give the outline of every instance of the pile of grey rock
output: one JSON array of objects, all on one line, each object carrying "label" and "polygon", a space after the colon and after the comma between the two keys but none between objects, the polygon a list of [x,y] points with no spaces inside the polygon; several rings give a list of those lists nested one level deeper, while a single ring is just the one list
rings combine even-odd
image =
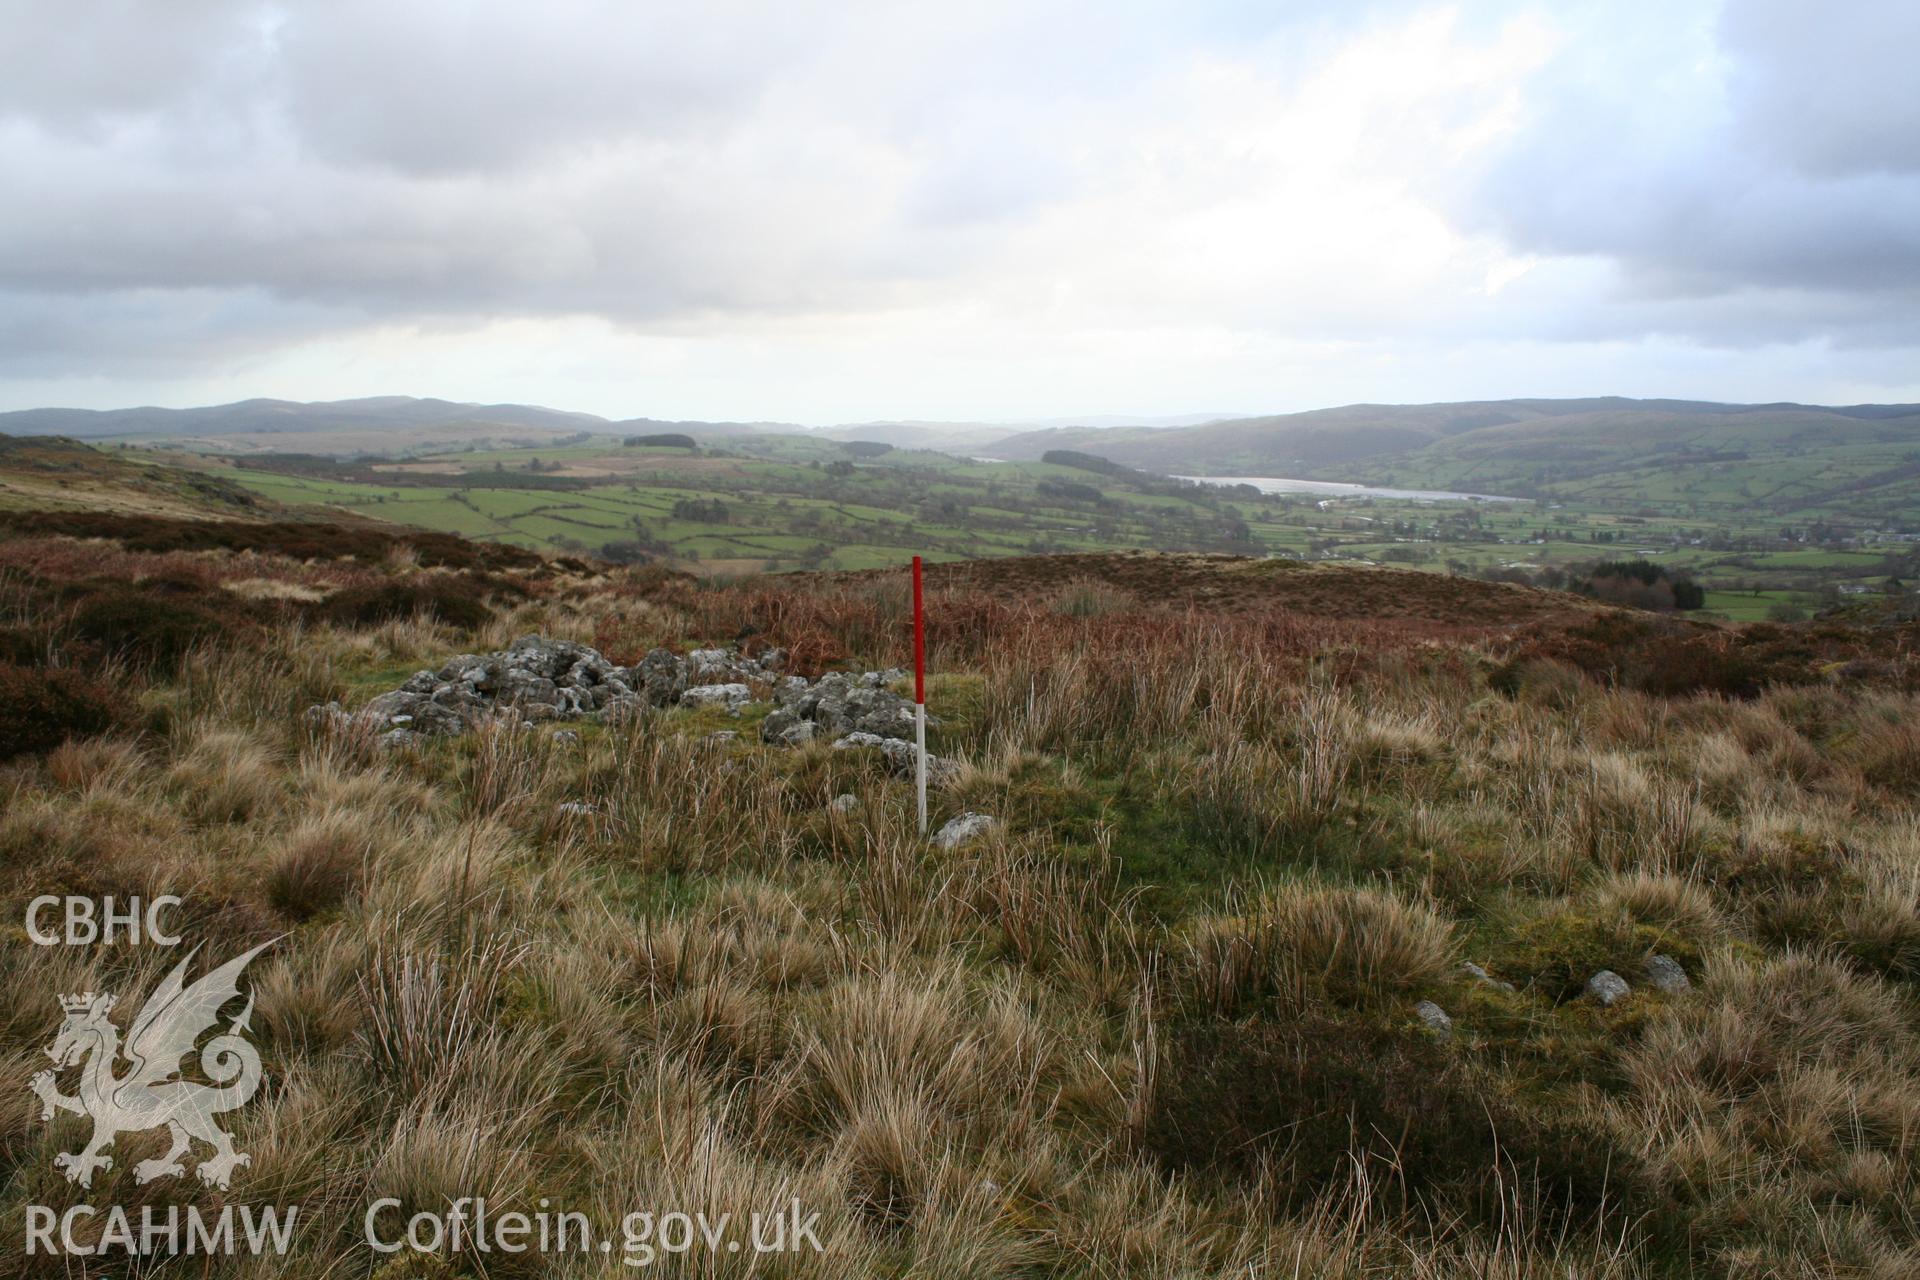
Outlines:
[{"label": "pile of grey rock", "polygon": [[453,656],[437,670],[419,670],[396,689],[380,694],[351,714],[335,703],[309,709],[309,719],[322,724],[367,723],[383,733],[387,741],[405,742],[419,736],[461,734],[494,717],[511,716],[528,723],[585,719],[609,722],[681,701],[718,703],[735,710],[751,698],[749,681],[774,679],[784,655],[775,651],[756,659],[721,650],[698,650],[683,658],[663,649],[654,650],[633,667],[618,667],[589,645],[528,635],[496,654]]},{"label": "pile of grey rock", "polygon": [[[773,745],[796,746],[821,738],[837,748],[877,747],[895,770],[913,767],[914,703],[886,687],[906,675],[900,668],[859,674],[829,673],[815,680],[784,673],[786,654],[778,648],[750,658],[732,649],[700,649],[682,655],[656,648],[631,667],[617,666],[589,645],[528,635],[496,654],[453,656],[437,670],[423,670],[351,713],[335,702],[309,709],[308,720],[323,728],[369,727],[385,745],[403,746],[426,736],[460,734],[501,716],[525,723],[577,720],[610,723],[672,706],[715,707],[736,716],[758,701],[774,704],[761,726],[762,740]],[[929,778],[945,779],[954,766],[930,757]]]},{"label": "pile of grey rock", "polygon": [[819,736],[839,738],[856,733],[876,738],[911,741],[914,731],[914,704],[885,686],[904,677],[905,672],[895,669],[854,675],[830,672],[811,683],[799,677],[789,677],[774,689],[775,708],[762,723],[763,740],[798,746]]}]

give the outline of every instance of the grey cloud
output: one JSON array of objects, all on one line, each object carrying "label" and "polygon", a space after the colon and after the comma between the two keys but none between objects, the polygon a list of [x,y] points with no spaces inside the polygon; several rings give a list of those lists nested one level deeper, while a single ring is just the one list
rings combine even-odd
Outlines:
[{"label": "grey cloud", "polygon": [[[1151,120],[1153,77],[1200,54],[1283,80],[1305,74],[1355,29],[1423,7],[1406,0],[1301,14],[1288,40],[1273,39],[1272,5],[1226,3],[1189,14],[1145,0],[1090,9],[1071,0],[984,0],[976,5],[712,3],[208,0],[0,0],[9,71],[0,81],[0,169],[16,177],[0,216],[0,362],[10,369],[189,363],[376,324],[582,314],[662,329],[726,316],[886,309],[926,300],[930,281],[985,292],[1010,239],[1055,203],[1134,194],[1107,178]],[[1734,345],[1818,337],[1874,346],[1920,339],[1920,100],[1905,66],[1920,17],[1894,5],[1815,20],[1787,0],[1736,0],[1707,28],[1662,15],[1646,32],[1613,12],[1528,89],[1524,130],[1493,167],[1470,176],[1452,204],[1460,222],[1539,254],[1591,260],[1442,315],[1386,316],[1370,297],[1320,322],[1350,339],[1555,337],[1569,341],[1663,333]],[[1074,267],[1122,295],[1132,265],[1118,256]],[[1253,300],[1276,332],[1300,321],[1298,298]],[[1498,27],[1508,6],[1489,3],[1463,20]],[[1708,84],[1691,67],[1717,58],[1727,75]],[[1718,51],[1675,36],[1703,30]]]},{"label": "grey cloud", "polygon": [[681,136],[692,130],[721,135],[735,116],[751,107],[788,50],[805,35],[798,8],[610,3],[605,0],[559,0],[486,9],[441,1],[401,4],[346,0],[293,10],[275,33],[280,102],[295,138],[328,160],[350,164],[371,163],[423,174],[470,172],[549,162],[555,155],[624,140]]},{"label": "grey cloud", "polygon": [[100,133],[126,117],[145,113],[185,111],[194,101],[239,88],[251,77],[250,65],[264,50],[269,12],[254,0],[172,0],[164,4],[99,0],[7,0],[0,4],[0,32],[4,32],[5,74],[0,76],[0,117],[26,118],[54,132]]},{"label": "grey cloud", "polygon": [[1526,252],[1594,256],[1612,264],[1615,288],[1586,314],[1567,318],[1579,327],[1635,325],[1641,333],[1663,332],[1738,345],[1821,337],[1856,344],[1913,341],[1920,280],[1920,106],[1909,67],[1916,11],[1897,3],[1850,7],[1844,16],[1778,0],[1731,0],[1714,29],[1726,79],[1712,80],[1712,57],[1682,45],[1660,60],[1590,65],[1610,52],[1580,46],[1542,82],[1542,112],[1461,201],[1463,217]]},{"label": "grey cloud", "polygon": [[[217,291],[305,309],[389,318],[592,313],[625,322],[653,322],[719,311],[770,312],[883,304],[911,282],[957,269],[974,249],[942,246],[945,224],[1030,205],[1050,191],[1043,155],[1016,178],[979,127],[947,127],[939,105],[943,26],[976,40],[1032,8],[1014,4],[967,14],[877,5],[808,7],[731,1],[678,7],[583,0],[489,7],[439,0],[401,6],[354,0],[299,6],[186,0],[179,6],[15,4],[11,19],[35,73],[0,85],[0,168],[31,177],[30,198],[0,203],[0,286],[21,299],[119,295],[140,312],[146,291]],[[1008,55],[1017,67],[1042,56],[1016,43]]]},{"label": "grey cloud", "polygon": [[166,375],[269,353],[289,342],[347,332],[367,323],[369,316],[359,309],[338,309],[277,299],[250,288],[229,289],[199,287],[177,290],[122,290],[82,293],[0,289],[0,376],[25,379],[61,377],[110,367],[116,375]]},{"label": "grey cloud", "polygon": [[1746,142],[1782,157],[1806,173],[1824,176],[1885,173],[1920,174],[1920,91],[1915,91],[1915,54],[1920,48],[1920,7],[1902,0],[1840,6],[1811,5],[1801,0],[1738,0],[1723,11],[1719,28],[1721,43],[1733,60],[1731,93]]}]

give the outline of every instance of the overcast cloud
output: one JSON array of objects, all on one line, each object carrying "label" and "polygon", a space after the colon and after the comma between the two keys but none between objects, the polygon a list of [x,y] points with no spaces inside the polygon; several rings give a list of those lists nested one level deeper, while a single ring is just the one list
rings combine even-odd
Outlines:
[{"label": "overcast cloud", "polygon": [[1611,393],[1743,399],[1920,400],[1920,8],[1894,0],[1821,7],[1789,0],[1458,4],[1061,3],[1056,0],[978,0],[970,5],[742,3],[149,0],[4,0],[0,24],[0,408],[405,393],[538,402],[623,416],[836,420],[1284,410],[1347,401]]}]

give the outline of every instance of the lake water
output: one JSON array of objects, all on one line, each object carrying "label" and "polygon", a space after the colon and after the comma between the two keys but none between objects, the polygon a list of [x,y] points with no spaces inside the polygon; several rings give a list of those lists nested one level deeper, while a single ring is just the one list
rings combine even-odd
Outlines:
[{"label": "lake water", "polygon": [[1523,501],[1517,498],[1483,494],[1374,487],[1356,484],[1275,477],[1237,476],[1179,476],[1178,478],[1213,485],[1227,486],[1241,484],[1250,485],[1264,493],[1290,493],[1331,497],[1370,497],[1425,501],[1448,501],[1475,500],[1495,502]]}]

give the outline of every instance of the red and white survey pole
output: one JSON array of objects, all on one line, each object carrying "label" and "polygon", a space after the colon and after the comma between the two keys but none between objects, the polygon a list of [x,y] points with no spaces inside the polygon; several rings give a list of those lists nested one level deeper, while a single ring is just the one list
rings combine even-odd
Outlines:
[{"label": "red and white survey pole", "polygon": [[926,715],[925,696],[925,649],[922,558],[917,555],[912,558],[913,616],[915,685],[914,692],[915,714],[916,782],[918,825],[922,837],[927,833],[927,758],[925,738]]}]

